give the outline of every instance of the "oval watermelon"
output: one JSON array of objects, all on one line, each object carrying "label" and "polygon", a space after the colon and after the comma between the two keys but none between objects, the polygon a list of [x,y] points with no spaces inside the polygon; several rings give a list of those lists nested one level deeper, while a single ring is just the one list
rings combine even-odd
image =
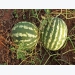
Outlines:
[{"label": "oval watermelon", "polygon": [[47,49],[54,51],[59,50],[63,45],[67,37],[67,29],[68,31],[67,26],[63,20],[57,17],[54,17],[52,18],[48,21],[47,26],[46,24],[42,31],[42,40],[43,46]]}]

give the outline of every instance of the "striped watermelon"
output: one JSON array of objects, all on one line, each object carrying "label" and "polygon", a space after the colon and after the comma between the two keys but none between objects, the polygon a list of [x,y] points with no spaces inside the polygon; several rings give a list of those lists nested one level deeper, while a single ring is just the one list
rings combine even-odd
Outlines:
[{"label": "striped watermelon", "polygon": [[42,42],[44,47],[49,50],[55,51],[60,49],[63,45],[67,37],[67,27],[64,21],[61,19],[57,17],[54,17],[52,18],[48,21],[47,26],[46,24],[42,31]]},{"label": "striped watermelon", "polygon": [[29,22],[17,22],[19,23],[15,24],[13,28],[12,27],[11,35],[14,41],[17,45],[21,45],[20,44],[22,45],[21,43],[23,43],[23,45],[24,48],[27,49],[31,49],[37,44],[38,40],[38,28],[33,24]]}]

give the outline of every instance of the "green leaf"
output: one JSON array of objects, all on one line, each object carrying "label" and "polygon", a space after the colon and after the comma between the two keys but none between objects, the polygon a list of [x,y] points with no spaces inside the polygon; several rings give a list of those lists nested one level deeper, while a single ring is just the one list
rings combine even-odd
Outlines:
[{"label": "green leaf", "polygon": [[45,13],[49,15],[50,13],[50,9],[44,9]]},{"label": "green leaf", "polygon": [[14,17],[17,18],[18,18],[18,14],[16,10],[16,8],[13,12]]},{"label": "green leaf", "polygon": [[13,51],[17,50],[16,49],[15,47],[11,46],[10,45],[10,50]]},{"label": "green leaf", "polygon": [[24,60],[25,58],[25,53],[20,51],[17,51],[17,59],[21,59]]}]

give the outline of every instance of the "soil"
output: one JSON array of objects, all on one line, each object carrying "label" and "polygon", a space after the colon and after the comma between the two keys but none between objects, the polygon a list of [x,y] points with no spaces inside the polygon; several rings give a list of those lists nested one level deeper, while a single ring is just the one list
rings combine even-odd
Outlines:
[{"label": "soil", "polygon": [[[37,19],[36,19],[32,17],[29,16],[33,15],[29,12],[31,12],[30,8],[29,10],[25,10],[24,13],[22,9],[17,9],[16,12],[18,15],[18,17],[15,17],[14,10],[15,9],[0,9],[0,64],[3,65],[20,65],[18,64],[26,65],[30,64],[31,66],[31,63],[29,62],[25,62],[27,61],[31,59],[32,58],[30,58],[23,62],[22,61],[21,59],[17,59],[17,57],[16,52],[12,52],[10,49],[10,46],[13,45],[12,40],[12,39],[9,34],[11,33],[11,30],[15,23],[16,24],[17,22],[24,21],[28,21],[36,24],[36,25],[39,29],[39,25],[40,25]],[[57,56],[53,56],[50,58],[49,58],[48,62],[47,60],[49,56],[45,49],[42,47],[41,54],[41,56],[38,50],[38,54],[36,54],[39,59],[41,60],[45,53],[45,56],[41,63],[42,66],[43,64],[50,65],[60,65],[58,64],[64,65],[68,65],[73,64],[74,66],[75,62],[75,51],[72,49],[74,49],[70,41],[68,39],[66,46],[58,51],[54,52],[50,51],[51,54],[61,54]],[[75,30],[72,30],[70,33],[70,31],[75,25],[75,18],[70,19],[66,19],[63,15],[58,16],[63,19],[66,23],[68,28],[68,35],[75,34]],[[41,15],[45,15],[45,13],[43,9],[42,9],[39,14],[39,18],[41,19]],[[58,13],[61,11],[57,9],[55,10],[54,8],[53,11],[51,8],[51,12]],[[41,48],[40,47],[39,42],[36,48],[37,50]],[[38,60],[35,60],[35,64],[39,65],[40,63],[39,64]],[[75,13],[73,13],[74,15],[70,14],[70,15],[67,16],[69,17],[73,16],[75,15]],[[75,47],[75,40],[72,40],[72,41]],[[25,19],[23,19],[23,15],[25,15]],[[55,14],[52,14],[52,16],[55,16]],[[65,9],[62,11],[65,12]],[[68,53],[63,53],[66,52]]]}]

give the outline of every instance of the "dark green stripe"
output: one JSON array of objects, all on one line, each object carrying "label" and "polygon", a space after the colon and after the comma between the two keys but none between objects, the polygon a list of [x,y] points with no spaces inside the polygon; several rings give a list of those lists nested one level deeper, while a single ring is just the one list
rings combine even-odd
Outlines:
[{"label": "dark green stripe", "polygon": [[53,19],[51,25],[48,26],[50,26],[47,36],[45,37],[46,39],[46,46],[45,44],[46,48],[49,40],[50,38],[51,40],[50,35],[51,34],[53,30],[53,27],[54,23],[53,25],[54,21]]},{"label": "dark green stripe", "polygon": [[48,26],[47,24],[44,28],[42,38],[43,36],[42,41],[44,43],[45,36],[47,31]]},{"label": "dark green stripe", "polygon": [[16,30],[14,30],[13,29],[12,34],[19,33],[26,34],[26,32],[31,34],[34,35],[35,35],[39,32],[37,30],[37,33],[33,30],[26,29],[22,28],[16,28]]},{"label": "dark green stripe", "polygon": [[54,18],[55,24],[52,24],[56,26],[52,28],[54,28],[53,36],[52,34],[52,39],[49,45],[49,49],[50,49],[55,38],[55,36],[57,29],[58,23],[58,19],[55,18],[55,20]]}]

